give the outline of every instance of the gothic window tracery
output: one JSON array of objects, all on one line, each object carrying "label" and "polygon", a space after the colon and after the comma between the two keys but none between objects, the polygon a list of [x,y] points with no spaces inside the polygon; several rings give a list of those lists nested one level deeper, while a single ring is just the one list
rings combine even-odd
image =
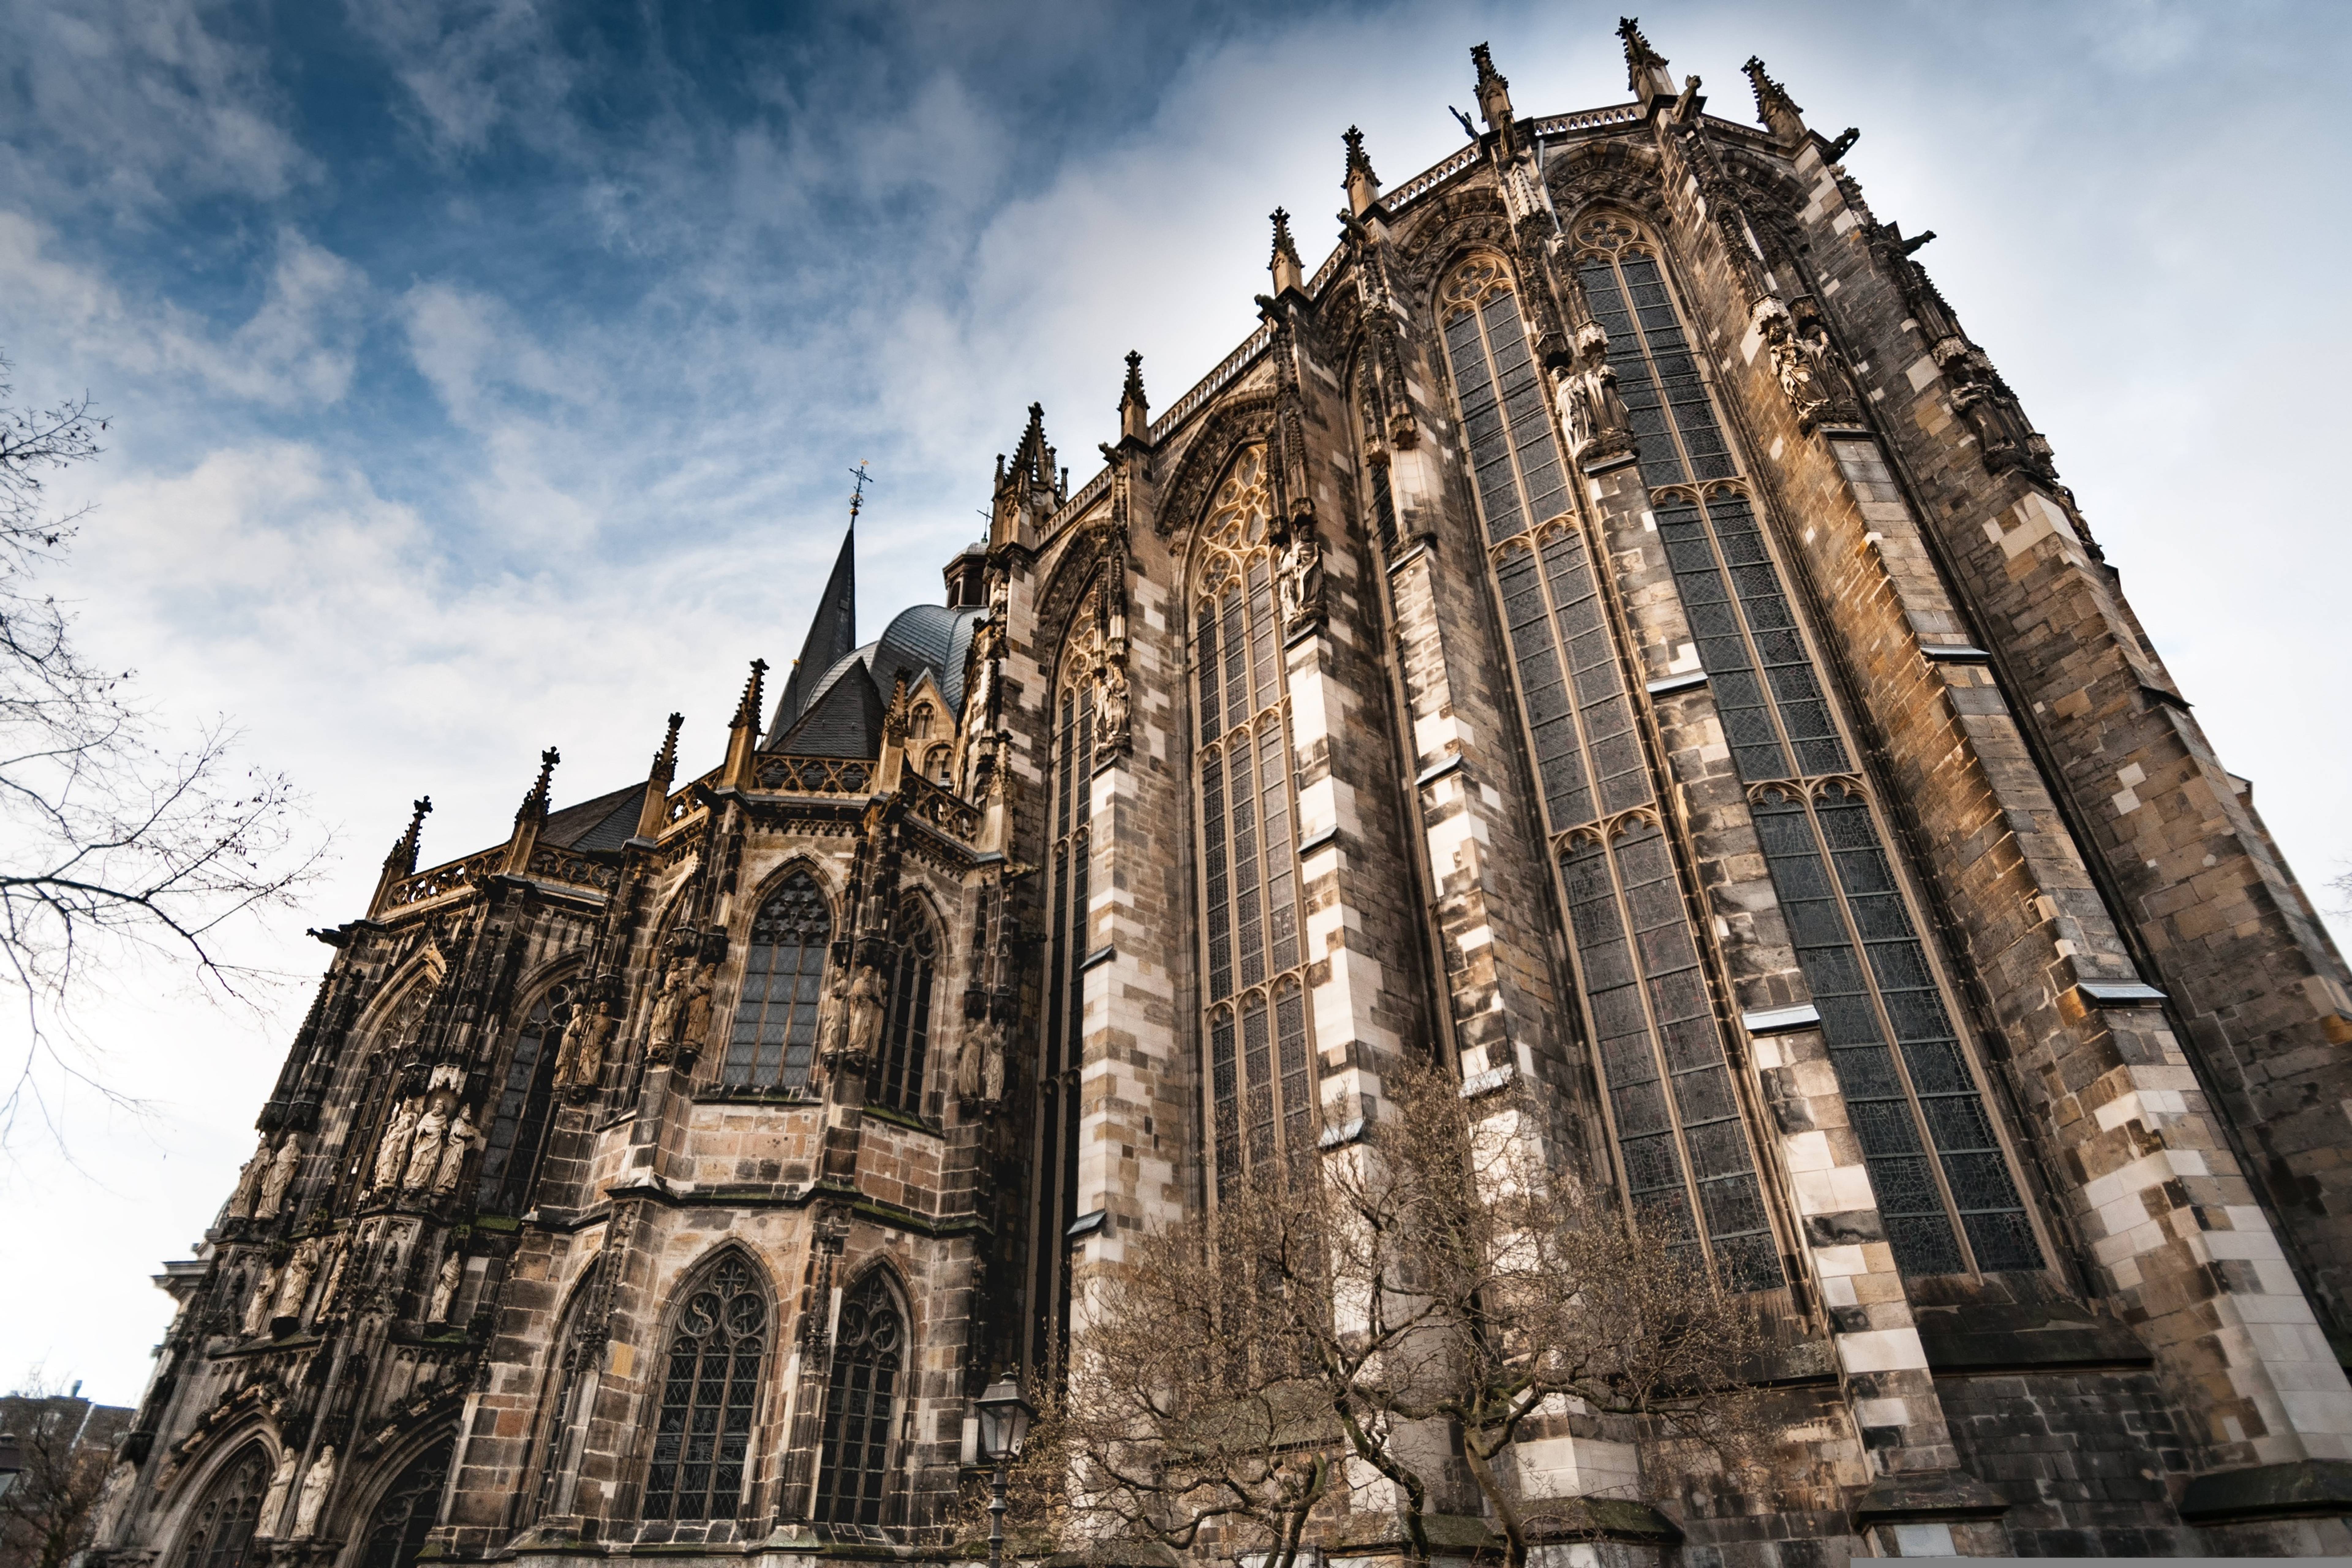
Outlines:
[{"label": "gothic window tracery", "polygon": [[1260,1162],[1312,1148],[1316,1113],[1311,1041],[1305,1000],[1288,700],[1272,583],[1276,547],[1268,540],[1272,504],[1264,445],[1252,445],[1238,456],[1214,495],[1196,546],[1192,657],[1200,733],[1195,765],[1202,836],[1204,968],[1212,1132],[1218,1181],[1230,1182]]},{"label": "gothic window tracery", "polygon": [[914,1116],[922,1114],[933,1013],[933,991],[938,943],[934,924],[921,900],[909,898],[901,907],[898,924],[900,936],[888,983],[887,1012],[881,1047],[872,1067],[868,1091],[871,1101]]},{"label": "gothic window tracery", "polygon": [[554,1068],[562,1034],[573,1005],[573,987],[567,982],[550,986],[533,1005],[510,1052],[488,1127],[476,1185],[476,1205],[480,1213],[511,1216],[527,1211],[551,1119]]},{"label": "gothic window tracery", "polygon": [[1575,235],[1578,274],[1594,317],[1609,334],[1608,363],[1616,373],[1618,392],[1628,412],[1643,477],[1652,485],[1727,478],[1736,471],[1686,336],[1671,298],[1661,262],[1649,240],[1622,217],[1601,214],[1580,223]]},{"label": "gothic window tracery", "polygon": [[645,1515],[653,1521],[736,1518],[742,1500],[751,1432],[764,1364],[769,1317],[767,1302],[751,1266],[743,1258],[730,1252],[690,1284],[672,1331],[646,1490]]},{"label": "gothic window tracery", "polygon": [[224,1466],[208,1486],[193,1516],[180,1557],[180,1568],[243,1568],[258,1520],[258,1512],[273,1472],[264,1446],[257,1440],[250,1442]]},{"label": "gothic window tracery", "polygon": [[1474,255],[1448,275],[1438,293],[1444,335],[1483,517],[1521,707],[1559,862],[1580,1004],[1599,1063],[1629,1200],[1641,1224],[1739,1290],[1777,1287],[1784,1277],[1724,1037],[1674,849],[1656,818],[1653,769],[1642,744],[1614,629],[1581,528],[1573,515],[1548,395],[1538,376],[1508,270],[1496,258]]},{"label": "gothic window tracery", "polygon": [[1748,785],[1766,860],[1851,1114],[1899,1268],[1907,1275],[2040,1268],[2043,1256],[1936,969],[1866,795],[1849,774],[1855,752],[1832,704],[1752,499],[1738,483],[1686,484],[1733,476],[1735,465],[1652,243],[1626,219],[1601,214],[1578,225],[1579,272],[1597,319],[1607,328],[1660,538],[1739,775]]},{"label": "gothic window tracery", "polygon": [[818,1011],[832,931],[831,910],[812,874],[796,868],[760,906],[746,944],[744,973],[719,1080],[730,1087],[799,1089],[809,1084],[817,1030]]},{"label": "gothic window tracery", "polygon": [[373,1510],[355,1568],[413,1568],[437,1518],[441,1498],[454,1450],[454,1437],[438,1443],[407,1464]]},{"label": "gothic window tracery", "polygon": [[907,1354],[906,1316],[884,1275],[877,1268],[844,1299],[835,1337],[824,1429],[816,1518],[825,1522],[873,1526],[881,1524],[887,1488],[888,1452]]}]

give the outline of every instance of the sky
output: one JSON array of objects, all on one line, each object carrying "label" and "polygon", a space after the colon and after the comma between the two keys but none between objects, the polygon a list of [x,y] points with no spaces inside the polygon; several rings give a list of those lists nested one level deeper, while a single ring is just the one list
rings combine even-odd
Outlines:
[{"label": "sky", "polygon": [[[201,1237],[253,1142],[252,1121],[329,953],[300,933],[359,915],[414,795],[431,794],[425,864],[500,841],[544,746],[560,745],[559,805],[640,778],[672,708],[684,711],[683,766],[715,763],[748,659],[790,660],[841,534],[853,465],[876,475],[858,529],[861,628],[940,593],[940,567],[982,529],[991,472],[1037,399],[1077,484],[1115,427],[1123,353],[1139,349],[1155,406],[1167,407],[1253,328],[1272,208],[1335,213],[1349,124],[1394,185],[1462,143],[1448,105],[1473,107],[1468,47],[1488,41],[1523,115],[1624,101],[1615,10],[1559,0],[1432,5],[961,4],[537,4],[530,0],[317,0],[317,4],[0,0],[0,338],[21,403],[87,392],[110,421],[103,457],[59,481],[58,504],[92,507],[55,590],[77,605],[80,641],[184,732],[226,717],[246,761],[291,774],[337,851],[329,872],[236,949],[288,977],[247,1008],[205,1005],[170,972],[127,965],[80,1013],[84,1065],[143,1101],[126,1112],[58,1079],[43,1085],[50,1119],[0,1156],[0,1386],[34,1370],[116,1404],[137,1399],[171,1307],[149,1279]],[[1753,119],[1741,62],[1759,53],[1822,131],[1864,130],[1846,162],[1881,220],[1939,236],[1920,257],[2044,433],[2160,653],[2309,887],[2352,868],[2344,598],[2352,510],[2332,471],[2352,310],[2340,280],[2352,11],[2325,4],[1693,3],[1645,9],[1645,32],[1726,118]],[[1336,221],[1297,220],[1310,268],[1331,248]]]}]

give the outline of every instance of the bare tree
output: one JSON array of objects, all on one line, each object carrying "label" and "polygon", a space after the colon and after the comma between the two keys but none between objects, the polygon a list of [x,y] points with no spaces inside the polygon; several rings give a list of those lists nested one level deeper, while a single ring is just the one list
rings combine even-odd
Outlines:
[{"label": "bare tree", "polygon": [[1522,1437],[1612,1426],[1629,1446],[1709,1450],[1728,1467],[1748,1463],[1766,1428],[1750,1376],[1766,1346],[1759,1320],[1666,1237],[1644,1235],[1544,1157],[1530,1101],[1508,1092],[1465,1103],[1449,1075],[1401,1063],[1383,1069],[1387,1110],[1360,1141],[1290,1163],[1267,1162],[1207,1217],[1129,1242],[1125,1267],[1092,1294],[1072,1335],[1066,1384],[1023,1465],[1015,1514],[1063,1543],[1142,1537],[1181,1548],[1208,1528],[1228,1532],[1218,1552],[1265,1551],[1273,1568],[1287,1568],[1314,1512],[1338,1509],[1354,1476],[1390,1481],[1416,1557],[1428,1559],[1427,1522],[1466,1470],[1516,1568],[1535,1542],[1597,1530],[1607,1503],[1531,1494],[1510,1452]]},{"label": "bare tree", "polygon": [[257,973],[228,960],[220,944],[226,924],[265,905],[283,903],[315,870],[324,846],[307,831],[298,798],[283,777],[237,768],[229,754],[233,736],[216,723],[181,749],[131,696],[128,673],[93,667],[72,643],[72,616],[38,584],[42,570],[58,563],[82,516],[51,517],[44,485],[52,471],[97,458],[103,426],[82,397],[44,410],[16,406],[0,361],[0,986],[14,990],[26,1025],[24,1051],[0,1100],[0,1144],[8,1141],[28,1107],[47,1120],[44,1066],[124,1103],[129,1098],[100,1078],[72,1025],[95,977],[122,961],[160,953],[217,995],[244,996]]},{"label": "bare tree", "polygon": [[71,1555],[88,1544],[110,1462],[112,1440],[126,1427],[132,1411],[97,1405],[57,1387],[37,1368],[20,1390],[0,1400],[0,1429],[14,1434],[20,1447],[24,1470],[0,1499],[0,1568],[60,1568]]}]

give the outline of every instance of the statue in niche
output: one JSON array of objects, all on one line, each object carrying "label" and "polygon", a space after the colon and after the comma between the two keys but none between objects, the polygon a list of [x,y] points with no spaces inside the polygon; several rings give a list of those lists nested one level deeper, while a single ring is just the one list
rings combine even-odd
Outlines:
[{"label": "statue in niche", "polygon": [[1277,580],[1284,626],[1287,629],[1321,617],[1323,611],[1322,555],[1312,521],[1302,520],[1293,524],[1279,560]]},{"label": "statue in niche", "polygon": [[315,1533],[335,1476],[335,1450],[331,1445],[323,1446],[302,1479],[292,1535],[298,1538],[308,1538]]},{"label": "statue in niche", "polygon": [[1813,374],[1811,358],[1798,341],[1789,311],[1780,300],[1768,296],[1757,302],[1751,315],[1751,325],[1762,338],[1782,393],[1802,424],[1809,426],[1827,402]]},{"label": "statue in niche", "polygon": [[712,1001],[711,966],[697,961],[691,963],[680,1010],[680,1023],[675,1045],[677,1057],[682,1067],[690,1068],[702,1047],[710,1026]]},{"label": "statue in niche", "polygon": [[257,1537],[276,1536],[299,1465],[299,1454],[290,1447],[282,1452],[257,1514],[253,1534]]},{"label": "statue in niche", "polygon": [[445,1091],[432,1096],[414,1130],[402,1185],[404,1190],[428,1190],[437,1168],[448,1126]]},{"label": "statue in niche", "polygon": [[1849,363],[1832,342],[1827,325],[1815,299],[1801,298],[1790,309],[1790,336],[1807,365],[1810,381],[1820,399],[1809,422],[1860,420],[1859,390]]},{"label": "statue in niche", "polygon": [[280,1275],[273,1316],[276,1320],[299,1318],[321,1260],[320,1244],[315,1237],[300,1241],[289,1257]]},{"label": "statue in niche", "polygon": [[264,1219],[277,1217],[281,1212],[299,1167],[302,1152],[299,1135],[288,1133],[279,1146],[261,1184],[260,1198],[255,1209],[255,1217]]},{"label": "statue in niche", "polygon": [[874,1059],[880,1042],[887,1002],[887,983],[880,969],[873,963],[857,964],[848,984],[846,1000],[847,1015],[842,1054],[844,1064],[853,1072],[860,1071]]},{"label": "statue in niche", "polygon": [[688,964],[683,961],[673,961],[666,969],[651,1011],[646,1040],[646,1060],[656,1064],[669,1062],[674,1054],[684,1007]]},{"label": "statue in niche", "polygon": [[255,1152],[242,1168],[237,1184],[226,1211],[229,1217],[243,1218],[251,1215],[266,1174],[273,1164],[273,1152],[269,1133],[264,1132],[260,1136]]},{"label": "statue in niche", "polygon": [[1131,700],[1123,648],[1105,659],[1097,707],[1097,751],[1107,751],[1123,746],[1129,739]]},{"label": "statue in niche", "polygon": [[408,1153],[410,1142],[418,1121],[419,1107],[416,1100],[407,1100],[396,1107],[382,1135],[373,1169],[373,1190],[383,1190],[396,1187]]},{"label": "statue in niche", "polygon": [[985,1016],[968,1022],[956,1066],[956,1093],[966,1101],[993,1106],[1001,1099],[1003,1069],[1002,1025]]},{"label": "statue in niche", "polygon": [[460,1105],[448,1129],[441,1155],[432,1179],[431,1189],[435,1196],[446,1196],[456,1190],[467,1158],[478,1140],[478,1134],[469,1109]]},{"label": "statue in niche", "polygon": [[605,1046],[614,1025],[608,1002],[597,1002],[592,1009],[585,1002],[575,1006],[562,1036],[554,1081],[575,1102],[593,1098],[601,1079]]},{"label": "statue in niche", "polygon": [[248,1336],[260,1334],[267,1328],[278,1290],[277,1273],[265,1268],[256,1277],[241,1325],[242,1332]]},{"label": "statue in niche", "polygon": [[334,1246],[332,1261],[329,1267],[314,1314],[314,1321],[325,1318],[331,1309],[340,1291],[353,1247],[350,1235],[337,1237]]},{"label": "statue in niche", "polygon": [[1631,450],[1630,416],[1617,390],[1617,375],[1607,358],[1608,340],[1606,331],[1598,321],[1587,321],[1576,332],[1574,363],[1555,372],[1572,458]]},{"label": "statue in niche", "polygon": [[464,1258],[453,1249],[445,1259],[439,1270],[431,1292],[425,1318],[428,1322],[446,1322],[463,1278]]}]

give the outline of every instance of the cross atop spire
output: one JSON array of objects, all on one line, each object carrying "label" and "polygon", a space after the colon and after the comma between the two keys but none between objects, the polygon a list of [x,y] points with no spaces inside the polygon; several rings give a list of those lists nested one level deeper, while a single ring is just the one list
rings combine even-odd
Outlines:
[{"label": "cross atop spire", "polygon": [[1273,247],[1269,268],[1272,278],[1274,293],[1277,296],[1290,289],[1304,293],[1305,276],[1303,265],[1290,232],[1286,210],[1278,206],[1270,216],[1273,227]]},{"label": "cross atop spire", "polygon": [[1655,51],[1640,30],[1637,18],[1622,16],[1617,32],[1622,39],[1632,93],[1647,108],[1660,99],[1674,100],[1678,93],[1665,58]]},{"label": "cross atop spire", "polygon": [[1364,151],[1362,132],[1351,125],[1342,135],[1348,153],[1343,184],[1348,193],[1351,214],[1359,218],[1380,201],[1380,182]]}]

